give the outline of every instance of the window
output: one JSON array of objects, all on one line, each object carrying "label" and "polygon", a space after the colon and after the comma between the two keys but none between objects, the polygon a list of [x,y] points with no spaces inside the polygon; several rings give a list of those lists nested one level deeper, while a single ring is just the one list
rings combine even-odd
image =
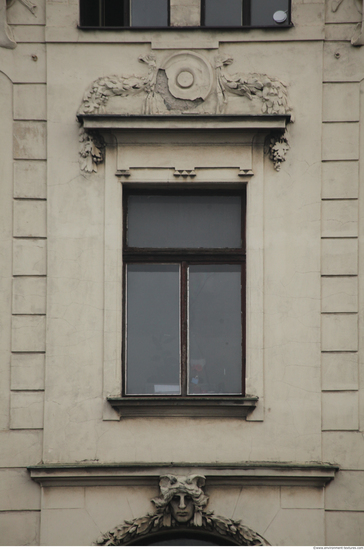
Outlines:
[{"label": "window", "polygon": [[201,9],[201,25],[208,27],[268,27],[289,26],[290,22],[290,0],[202,0]]},{"label": "window", "polygon": [[[126,28],[168,28],[171,23],[174,27],[175,22],[170,23],[170,0],[80,0],[80,28]],[[290,26],[290,0],[201,0],[201,27],[279,27]]]},{"label": "window", "polygon": [[123,396],[242,396],[245,390],[244,378],[245,292],[245,192],[209,192],[196,191],[187,194],[180,192],[144,192],[128,191],[125,198],[124,223],[124,357]]},{"label": "window", "polygon": [[169,27],[169,0],[80,0],[80,23],[81,27],[163,27]]}]

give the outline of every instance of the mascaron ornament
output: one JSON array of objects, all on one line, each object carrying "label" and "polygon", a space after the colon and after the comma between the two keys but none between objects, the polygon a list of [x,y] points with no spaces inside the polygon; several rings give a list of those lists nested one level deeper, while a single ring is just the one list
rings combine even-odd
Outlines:
[{"label": "mascaron ornament", "polygon": [[161,496],[151,499],[156,508],[156,512],[139,518],[124,522],[100,537],[94,545],[107,546],[125,545],[133,542],[137,543],[139,538],[154,534],[169,532],[173,537],[173,529],[184,530],[189,533],[198,532],[222,537],[236,545],[253,546],[269,546],[268,542],[258,534],[245,526],[239,521],[216,515],[213,511],[204,511],[209,499],[204,493],[203,488],[205,481],[205,477],[200,475],[183,476],[161,475],[159,484]]}]

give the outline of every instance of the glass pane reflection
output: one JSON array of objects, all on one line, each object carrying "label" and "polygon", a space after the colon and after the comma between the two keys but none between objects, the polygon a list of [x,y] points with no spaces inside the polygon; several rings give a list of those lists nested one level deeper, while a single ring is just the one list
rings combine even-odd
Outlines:
[{"label": "glass pane reflection", "polygon": [[242,330],[241,307],[241,265],[206,265],[202,266],[189,266],[189,369],[188,380],[189,394],[239,394],[242,390],[241,370],[242,366]]},{"label": "glass pane reflection", "polygon": [[216,27],[242,26],[242,0],[205,0],[205,26]]},{"label": "glass pane reflection", "polygon": [[179,338],[180,325],[179,320],[179,265],[145,265],[129,264],[127,270],[127,394],[180,394],[180,388],[179,365],[180,365]]},{"label": "glass pane reflection", "polygon": [[[280,10],[288,13],[289,7],[289,0],[255,0],[251,4],[251,26],[258,26],[256,27],[265,26],[281,26],[283,25],[277,25],[273,19],[273,15],[275,12]],[[289,24],[288,16],[287,19],[283,26],[284,26]]]},{"label": "glass pane reflection", "polygon": [[131,26],[136,27],[168,27],[168,0],[131,0]]},{"label": "glass pane reflection", "polygon": [[146,195],[130,195],[128,202],[128,247],[161,248],[238,248],[242,247],[241,236],[241,196],[206,196]]}]

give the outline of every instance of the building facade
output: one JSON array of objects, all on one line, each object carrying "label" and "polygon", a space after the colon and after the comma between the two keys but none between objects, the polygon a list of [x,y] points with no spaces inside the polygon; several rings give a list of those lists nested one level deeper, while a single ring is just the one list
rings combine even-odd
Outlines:
[{"label": "building facade", "polygon": [[364,253],[362,180],[364,51],[362,46],[362,3],[358,0],[292,0],[292,7],[286,2],[224,2],[224,10],[216,0],[140,0],[115,4],[83,2],[76,0],[0,0],[1,199],[0,538],[1,545],[79,545],[198,541],[254,545],[362,545],[364,541],[364,424],[363,317]]}]

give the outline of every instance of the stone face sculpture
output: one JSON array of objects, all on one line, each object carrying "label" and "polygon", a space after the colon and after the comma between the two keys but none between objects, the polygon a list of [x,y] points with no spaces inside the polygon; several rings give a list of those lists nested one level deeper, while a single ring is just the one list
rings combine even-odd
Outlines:
[{"label": "stone face sculpture", "polygon": [[241,524],[239,520],[230,519],[215,515],[213,511],[204,511],[209,499],[202,489],[205,483],[205,477],[200,475],[185,476],[164,475],[160,476],[160,496],[152,499],[156,509],[156,513],[137,518],[130,521],[126,521],[100,537],[94,545],[107,546],[115,546],[129,544],[149,535],[168,533],[173,537],[173,530],[185,533],[214,535],[220,538],[237,545],[264,546],[269,544],[263,537]]}]

